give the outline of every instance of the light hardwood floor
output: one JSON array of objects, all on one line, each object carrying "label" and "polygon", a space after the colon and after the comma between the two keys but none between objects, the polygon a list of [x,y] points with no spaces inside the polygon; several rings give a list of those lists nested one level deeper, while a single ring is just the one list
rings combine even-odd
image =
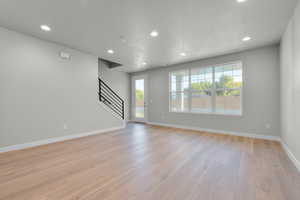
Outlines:
[{"label": "light hardwood floor", "polygon": [[279,143],[270,141],[184,130],[179,129],[150,126],[139,124],[129,124],[127,128],[122,130],[24,150],[0,154],[0,200],[103,200],[193,200],[300,200],[300,175],[283,151]]}]

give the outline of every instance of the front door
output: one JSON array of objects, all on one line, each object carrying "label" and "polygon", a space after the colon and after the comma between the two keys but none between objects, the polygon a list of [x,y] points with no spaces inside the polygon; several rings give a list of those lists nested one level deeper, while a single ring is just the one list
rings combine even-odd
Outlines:
[{"label": "front door", "polygon": [[133,120],[139,122],[147,122],[147,77],[144,75],[140,75],[142,76],[133,76],[132,79],[132,100],[133,98],[132,105],[132,112]]}]

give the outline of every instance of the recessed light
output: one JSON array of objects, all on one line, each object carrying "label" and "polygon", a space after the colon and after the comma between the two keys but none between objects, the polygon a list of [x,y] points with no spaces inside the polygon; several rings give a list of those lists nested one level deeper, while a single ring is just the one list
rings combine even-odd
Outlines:
[{"label": "recessed light", "polygon": [[142,65],[147,65],[147,63],[145,62],[143,62]]},{"label": "recessed light", "polygon": [[251,37],[247,36],[242,39],[244,42],[252,40],[251,39]]},{"label": "recessed light", "polygon": [[181,56],[185,57],[186,55],[186,53],[185,52],[181,52],[180,55]]},{"label": "recessed light", "polygon": [[114,54],[114,50],[110,49],[106,51],[108,52],[106,53],[113,54]]},{"label": "recessed light", "polygon": [[237,0],[238,3],[242,3],[248,1],[246,0]]},{"label": "recessed light", "polygon": [[40,26],[41,30],[48,32],[52,30],[51,29],[48,25],[42,25]]},{"label": "recessed light", "polygon": [[153,30],[150,34],[151,37],[156,37],[160,34],[155,30]]}]

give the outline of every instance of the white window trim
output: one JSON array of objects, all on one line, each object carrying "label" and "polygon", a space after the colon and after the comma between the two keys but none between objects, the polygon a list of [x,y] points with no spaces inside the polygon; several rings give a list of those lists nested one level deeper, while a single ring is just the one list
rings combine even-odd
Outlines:
[{"label": "white window trim", "polygon": [[[189,67],[173,70],[168,72],[169,80],[169,91],[168,89],[169,97],[169,112],[172,113],[185,114],[206,115],[224,116],[241,117],[243,116],[244,105],[243,94],[245,82],[245,78],[244,71],[243,63],[240,59],[236,61],[228,62],[224,63],[211,65],[203,66],[195,66]],[[240,88],[236,88],[241,90],[241,96],[240,94],[241,102],[241,111],[239,114],[215,112],[215,107],[216,103],[215,102],[216,98],[215,97],[217,89],[215,88],[212,89],[212,99],[211,97],[212,105],[212,111],[210,112],[195,112],[191,111],[191,101],[190,94],[191,96],[191,91],[188,92],[189,97],[188,102],[189,100],[188,107],[189,111],[172,111],[171,104],[171,94],[175,92],[171,92],[171,83],[172,85],[171,75],[173,72],[183,70],[188,70],[189,72],[189,88],[191,84],[191,69],[198,68],[205,68],[212,67],[213,71],[213,80],[215,80],[215,68],[220,66],[234,64],[238,64],[236,63],[240,63],[242,71],[242,87]],[[215,84],[212,86],[215,87]]]}]

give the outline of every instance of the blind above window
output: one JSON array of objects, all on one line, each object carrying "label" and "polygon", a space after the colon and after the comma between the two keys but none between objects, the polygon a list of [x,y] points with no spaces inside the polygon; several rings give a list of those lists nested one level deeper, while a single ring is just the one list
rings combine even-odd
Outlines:
[{"label": "blind above window", "polygon": [[194,67],[170,72],[170,111],[175,112],[209,113],[223,114],[238,115],[242,115],[242,85],[243,81],[242,72],[242,62],[233,62],[235,63],[225,64],[207,67]]}]

